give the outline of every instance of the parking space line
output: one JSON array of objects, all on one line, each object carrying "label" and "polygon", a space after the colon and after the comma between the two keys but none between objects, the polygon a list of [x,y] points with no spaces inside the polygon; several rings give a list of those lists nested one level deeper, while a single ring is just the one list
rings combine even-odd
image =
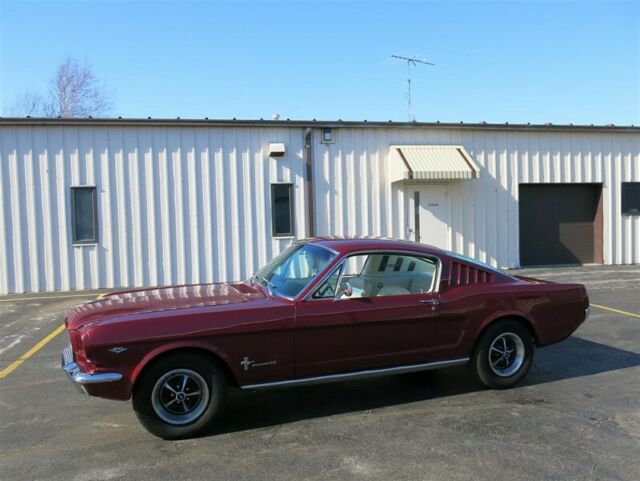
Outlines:
[{"label": "parking space line", "polygon": [[623,315],[632,317],[640,319],[640,315],[638,314],[633,313],[613,308],[601,305],[595,304],[589,304],[593,307],[609,311]]},{"label": "parking space line", "polygon": [[[0,302],[22,302],[38,300],[53,299],[77,298],[80,297],[90,297],[94,296],[99,293],[86,293],[84,294],[67,295],[51,296],[28,297],[20,298],[0,299]],[[105,294],[100,294],[97,298],[101,298]]]},{"label": "parking space line", "polygon": [[52,332],[40,341],[23,355],[0,372],[0,379],[4,378],[7,376],[28,359],[34,354],[45,346],[49,342],[57,336],[61,332],[65,329],[64,323],[58,327]]}]

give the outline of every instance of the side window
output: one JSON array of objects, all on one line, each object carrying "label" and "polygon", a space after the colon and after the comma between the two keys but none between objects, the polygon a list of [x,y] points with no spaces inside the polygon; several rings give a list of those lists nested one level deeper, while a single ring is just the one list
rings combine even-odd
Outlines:
[{"label": "side window", "polygon": [[434,289],[435,278],[437,273],[437,262],[433,259],[424,257],[391,253],[387,254],[382,253],[370,256],[361,274],[362,282],[367,297],[376,297],[427,293]]},{"label": "side window", "polygon": [[294,236],[293,205],[293,184],[271,184],[272,206],[272,233],[274,237],[285,236]]},{"label": "side window", "polygon": [[348,278],[353,277],[357,277],[361,272],[369,257],[368,255],[354,255],[347,258],[345,265],[344,275]]},{"label": "side window", "polygon": [[314,293],[312,297],[315,299],[321,299],[334,298],[337,290],[338,284],[344,265],[339,265],[333,272],[321,285]]},{"label": "side window", "polygon": [[437,272],[437,261],[431,258],[391,253],[387,254],[379,254],[355,255],[347,258],[340,269],[333,272],[331,276],[317,289],[313,296],[315,299],[336,297],[340,299],[368,298],[375,297],[428,293],[434,291]]},{"label": "side window", "polygon": [[71,187],[72,228],[73,240],[73,244],[84,244],[95,243],[98,241],[97,222],[97,206],[96,187],[91,186],[85,187]]},{"label": "side window", "polygon": [[[315,299],[324,299],[337,297],[341,299],[348,298],[356,298],[365,297],[365,292],[361,275],[363,267],[367,261],[368,255],[354,255],[348,257],[321,285],[315,292],[312,297]],[[345,286],[351,294],[349,295],[345,294]]]},{"label": "side window", "polygon": [[[342,299],[347,298],[356,298],[369,297],[365,288],[365,284],[362,275],[363,270],[371,256],[359,254],[361,255],[353,255],[348,257],[344,265],[345,265],[344,272],[340,281],[337,292],[337,296]],[[347,290],[345,293],[345,287]]]},{"label": "side window", "polygon": [[621,185],[621,209],[623,215],[633,215],[635,216],[640,215],[640,182],[623,182]]}]

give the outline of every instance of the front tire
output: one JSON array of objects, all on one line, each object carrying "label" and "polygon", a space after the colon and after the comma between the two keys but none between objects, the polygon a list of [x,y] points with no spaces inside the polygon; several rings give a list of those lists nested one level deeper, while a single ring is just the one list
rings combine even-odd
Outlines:
[{"label": "front tire", "polygon": [[524,378],[532,365],[535,348],[531,334],[525,325],[515,319],[505,319],[496,322],[488,327],[477,342],[473,353],[471,366],[478,379],[486,386],[497,389],[504,389],[513,387]]},{"label": "front tire", "polygon": [[182,439],[205,434],[222,408],[226,392],[227,383],[224,373],[217,365],[205,356],[187,353],[178,353],[158,360],[146,369],[136,384],[133,395],[133,407],[140,422],[151,434],[166,439]]}]

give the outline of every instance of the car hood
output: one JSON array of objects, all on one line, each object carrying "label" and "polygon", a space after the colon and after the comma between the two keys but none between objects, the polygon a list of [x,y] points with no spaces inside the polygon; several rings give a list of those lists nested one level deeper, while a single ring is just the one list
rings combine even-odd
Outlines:
[{"label": "car hood", "polygon": [[97,322],[119,316],[200,307],[243,303],[258,300],[265,298],[265,293],[259,286],[246,282],[238,283],[222,283],[195,285],[175,286],[110,293],[102,296],[95,300],[79,305],[67,312],[65,322],[67,329],[73,330]]}]

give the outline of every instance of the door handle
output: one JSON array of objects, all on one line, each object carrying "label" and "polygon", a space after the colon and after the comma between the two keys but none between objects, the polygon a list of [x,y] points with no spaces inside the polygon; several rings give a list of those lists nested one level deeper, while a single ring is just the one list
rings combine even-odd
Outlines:
[{"label": "door handle", "polygon": [[422,304],[429,304],[433,306],[436,306],[440,304],[440,301],[437,299],[421,299],[419,302]]}]

